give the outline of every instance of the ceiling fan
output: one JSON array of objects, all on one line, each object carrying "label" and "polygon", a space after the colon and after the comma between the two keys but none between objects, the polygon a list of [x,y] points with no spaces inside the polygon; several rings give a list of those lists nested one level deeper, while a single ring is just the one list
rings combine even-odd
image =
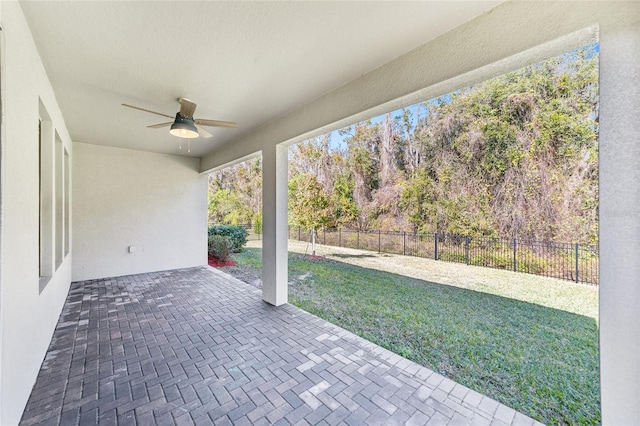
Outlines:
[{"label": "ceiling fan", "polygon": [[170,133],[175,136],[188,139],[200,137],[209,138],[214,136],[201,126],[237,128],[237,124],[235,122],[204,119],[194,119],[193,115],[197,106],[195,103],[185,98],[177,98],[180,105],[180,111],[174,116],[123,103],[123,106],[174,119],[174,121],[146,126],[149,128],[159,128],[171,126]]}]

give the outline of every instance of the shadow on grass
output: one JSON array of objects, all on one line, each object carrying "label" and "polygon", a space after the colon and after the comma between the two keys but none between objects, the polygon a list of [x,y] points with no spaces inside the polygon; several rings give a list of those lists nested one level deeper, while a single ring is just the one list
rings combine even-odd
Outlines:
[{"label": "shadow on grass", "polygon": [[[290,302],[295,305],[409,359],[421,364],[481,393],[489,396],[544,423],[555,424],[600,424],[600,415],[597,324],[593,318],[508,298],[357,266],[334,260],[330,262],[315,262],[306,260],[297,254],[289,253]],[[253,249],[255,257],[260,255],[260,249]]]},{"label": "shadow on grass", "polygon": [[328,253],[327,256],[330,256],[338,258],[375,258],[376,256],[368,254],[360,254],[356,255],[354,254],[334,253]]}]

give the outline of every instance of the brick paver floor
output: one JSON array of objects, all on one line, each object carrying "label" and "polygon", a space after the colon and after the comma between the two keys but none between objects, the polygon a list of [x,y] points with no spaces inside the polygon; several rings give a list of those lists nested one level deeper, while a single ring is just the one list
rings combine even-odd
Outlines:
[{"label": "brick paver floor", "polygon": [[348,424],[535,425],[533,420],[499,403],[291,305],[274,307],[262,301],[260,291],[208,266],[73,283],[51,343],[20,424],[105,425],[317,424],[322,425]]}]

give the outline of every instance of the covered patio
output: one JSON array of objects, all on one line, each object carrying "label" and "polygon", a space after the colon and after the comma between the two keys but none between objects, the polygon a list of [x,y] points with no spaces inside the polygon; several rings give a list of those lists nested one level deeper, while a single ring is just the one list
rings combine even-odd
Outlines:
[{"label": "covered patio", "polygon": [[[640,417],[640,288],[636,283],[640,272],[640,143],[640,2],[496,2],[232,2],[0,1],[0,424],[117,421],[124,424],[139,416],[140,422],[214,421],[212,412],[223,406],[228,421],[294,419],[315,423],[352,419],[354,423],[396,419],[423,421],[521,421],[512,411],[358,339],[288,305],[287,216],[288,146],[383,113],[451,92],[591,43],[599,42],[599,131],[600,357],[602,422],[606,425],[635,424]],[[254,156],[262,156],[263,293],[236,284],[207,268],[207,173]],[[235,121],[239,128],[210,128],[213,137],[182,141],[168,132],[156,115],[177,114],[179,97],[198,102],[195,118]],[[142,111],[121,106],[126,103],[140,107]]]},{"label": "covered patio", "polygon": [[51,343],[20,424],[105,425],[151,424],[168,425],[247,424],[308,424],[507,425],[530,426],[538,423],[516,411],[289,304],[277,308],[262,301],[260,290],[207,266],[78,282],[72,285]]}]

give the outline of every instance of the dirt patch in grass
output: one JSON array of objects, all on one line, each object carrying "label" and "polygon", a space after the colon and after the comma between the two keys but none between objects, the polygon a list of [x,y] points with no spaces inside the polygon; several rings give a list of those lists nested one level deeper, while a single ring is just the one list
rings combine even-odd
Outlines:
[{"label": "dirt patch in grass", "polygon": [[262,288],[261,252],[254,250],[244,250],[239,253],[232,254],[232,258],[234,258],[234,264],[229,266],[225,266],[218,268],[222,271],[240,280],[257,288]]},{"label": "dirt patch in grass", "polygon": [[[245,250],[240,253],[233,254],[232,257],[237,260],[237,265],[234,260],[233,265],[222,265],[221,270],[248,284],[260,289],[262,288],[262,280],[261,259],[258,255],[261,253],[251,249],[256,247],[249,247],[249,250]],[[289,271],[289,285],[303,281],[310,276],[310,273],[297,274],[293,271]],[[299,258],[315,262],[323,262],[328,263],[333,260],[324,256],[302,255]]]},{"label": "dirt patch in grass", "polygon": [[327,260],[324,256],[314,255],[304,255],[304,258],[308,260],[316,260],[320,261]]}]

